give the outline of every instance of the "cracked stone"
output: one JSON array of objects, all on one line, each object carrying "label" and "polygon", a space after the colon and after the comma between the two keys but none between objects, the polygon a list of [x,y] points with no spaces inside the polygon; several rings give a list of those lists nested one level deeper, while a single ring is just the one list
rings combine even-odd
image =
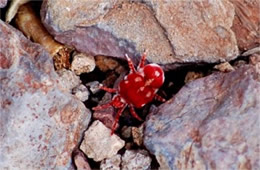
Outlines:
[{"label": "cracked stone", "polygon": [[115,134],[111,135],[111,130],[105,126],[102,122],[101,122],[97,120],[92,123],[92,124],[84,134],[84,138],[82,144],[81,142],[80,148],[89,158],[93,158],[96,161],[101,161],[107,158],[111,158],[112,156],[116,155],[119,150],[124,147],[125,143],[125,142],[116,135]]},{"label": "cracked stone", "polygon": [[145,123],[144,144],[149,151],[156,156],[156,158],[160,165],[160,169],[190,169],[195,162],[197,169],[204,169],[205,167],[211,169],[237,169],[245,167],[250,167],[250,169],[260,169],[259,152],[259,138],[260,134],[259,127],[260,121],[259,117],[260,105],[260,67],[249,65],[244,65],[234,71],[226,73],[218,72],[191,82],[185,86],[171,99],[154,110],[149,114]]},{"label": "cracked stone", "polygon": [[81,139],[83,132],[88,125],[91,115],[90,111],[84,106],[84,104],[68,93],[63,91],[61,82],[54,69],[52,59],[44,48],[37,44],[30,41],[14,28],[0,20],[0,45],[1,49],[0,56],[0,102],[0,139],[1,143],[0,148],[0,169],[71,169],[72,165],[71,155],[73,150]]}]

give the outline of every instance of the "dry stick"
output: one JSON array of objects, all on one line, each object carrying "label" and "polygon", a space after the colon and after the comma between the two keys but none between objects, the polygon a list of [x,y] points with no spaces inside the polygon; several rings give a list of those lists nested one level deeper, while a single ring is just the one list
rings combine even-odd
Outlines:
[{"label": "dry stick", "polygon": [[68,48],[54,40],[52,36],[50,35],[42,24],[39,18],[38,18],[29,4],[25,4],[25,5],[20,6],[16,16],[15,21],[18,27],[27,37],[33,41],[42,45],[50,54],[53,57],[54,61],[55,68],[58,70],[62,68],[70,68],[70,64],[69,60],[70,54],[72,50]]}]

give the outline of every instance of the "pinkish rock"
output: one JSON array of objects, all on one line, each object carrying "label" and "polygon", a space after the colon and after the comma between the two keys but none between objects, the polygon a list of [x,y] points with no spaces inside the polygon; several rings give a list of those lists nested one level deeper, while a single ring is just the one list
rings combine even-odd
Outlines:
[{"label": "pinkish rock", "polygon": [[7,0],[0,0],[0,8],[4,8],[7,4]]},{"label": "pinkish rock", "polygon": [[139,57],[146,49],[148,61],[161,64],[169,64],[177,62],[216,62],[220,60],[227,61],[235,58],[238,54],[238,50],[234,34],[230,28],[232,24],[234,16],[234,8],[228,0],[220,1],[160,1],[146,0],[142,3],[135,1],[125,1],[121,0],[111,1],[85,1],[81,0],[76,2],[69,1],[49,0],[45,0],[42,5],[41,14],[43,23],[56,40],[66,44],[74,46],[78,50],[93,55],[100,55],[118,57],[123,58],[126,53],[137,62]]},{"label": "pinkish rock", "polygon": [[167,33],[169,39],[174,49],[174,53],[185,62],[193,62],[197,61],[214,62],[221,60],[227,61],[235,58],[238,54],[238,50],[235,36],[231,29],[234,16],[234,8],[228,0],[216,1],[202,0],[204,1],[162,1],[144,0],[149,4],[150,4],[155,13],[155,15],[158,20]]},{"label": "pinkish rock", "polygon": [[80,101],[75,99],[72,95],[65,93],[60,89],[62,85],[53,67],[52,59],[49,55],[41,46],[31,42],[15,29],[0,20],[0,45],[1,49],[0,56],[0,97],[0,118],[0,139],[1,143],[0,148],[0,169],[68,169],[72,168],[71,154],[73,149],[80,140],[82,133],[89,123],[91,113]]},{"label": "pinkish rock", "polygon": [[187,84],[171,99],[167,102],[163,104],[148,116],[146,123],[144,143],[151,153],[155,155],[162,169],[242,169],[246,167],[249,169],[260,169],[259,150],[259,138],[260,134],[259,127],[260,121],[259,117],[260,111],[260,67],[248,65],[241,67],[234,71],[227,73],[215,73],[209,76],[195,80]]},{"label": "pinkish rock", "polygon": [[259,23],[260,21],[260,14],[259,16],[260,10],[260,1],[258,0],[228,0],[234,5],[235,9],[235,14],[236,14],[234,19],[232,29],[236,35],[238,46],[242,51],[250,49],[255,47],[259,47],[260,43],[260,35],[259,37],[260,31]]},{"label": "pinkish rock", "polygon": [[89,158],[93,158],[94,161],[101,161],[107,158],[111,158],[112,156],[116,155],[119,150],[124,147],[125,143],[125,142],[116,135],[115,134],[111,135],[111,130],[105,126],[102,122],[101,122],[97,120],[92,123],[92,124],[84,134],[84,139],[81,144],[80,148]]},{"label": "pinkish rock", "polygon": [[79,151],[81,150],[77,150],[73,152],[73,158],[75,165],[78,170],[91,170],[90,166],[87,160],[87,159],[83,153],[84,152]]}]

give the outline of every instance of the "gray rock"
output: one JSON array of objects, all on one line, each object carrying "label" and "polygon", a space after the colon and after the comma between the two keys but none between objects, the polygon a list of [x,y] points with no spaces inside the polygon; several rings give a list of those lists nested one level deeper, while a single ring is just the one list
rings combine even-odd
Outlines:
[{"label": "gray rock", "polygon": [[59,77],[54,70],[52,59],[46,51],[41,46],[31,42],[15,29],[0,20],[0,45],[1,49],[0,58],[0,97],[0,119],[0,169],[68,169],[72,168],[71,154],[73,149],[80,140],[82,133],[89,123],[91,114],[80,101],[75,99],[71,94],[65,93],[61,90],[62,85]]},{"label": "gray rock", "polygon": [[95,94],[99,91],[100,91],[99,85],[101,84],[97,81],[93,81],[86,84],[86,85],[93,94]]},{"label": "gray rock", "polygon": [[62,87],[63,90],[70,93],[72,92],[72,89],[80,85],[81,81],[79,77],[72,71],[71,70],[61,69],[62,70],[58,70],[57,72],[60,77],[59,79],[60,79]]},{"label": "gray rock", "polygon": [[84,139],[80,146],[80,148],[89,158],[93,158],[96,161],[101,161],[107,158],[111,158],[112,156],[116,155],[119,150],[124,147],[125,143],[126,142],[122,140],[116,135],[115,134],[111,135],[111,130],[105,126],[101,121],[95,120],[85,133],[84,135]]},{"label": "gray rock", "polygon": [[145,0],[140,3],[140,1],[123,0],[107,1],[80,1],[74,2],[70,1],[62,2],[58,0],[45,0],[42,5],[41,14],[42,20],[45,26],[57,41],[73,46],[78,50],[93,55],[102,55],[123,58],[126,53],[137,62],[145,49],[148,55],[148,61],[161,64],[170,64],[178,62],[216,62],[220,60],[227,61],[235,58],[238,54],[238,49],[235,36],[231,29],[235,13],[233,5],[227,0],[219,1],[206,1],[202,2],[192,1],[163,1]]},{"label": "gray rock", "polygon": [[118,154],[108,159],[106,159],[102,161],[101,162],[100,169],[103,170],[120,170],[121,159],[121,155]]},{"label": "gray rock", "polygon": [[260,169],[259,150],[259,138],[260,134],[259,127],[260,121],[259,117],[260,111],[260,64],[253,66],[247,65],[241,67],[234,71],[227,73],[215,73],[209,76],[195,80],[187,84],[171,99],[162,105],[148,116],[146,123],[144,143],[151,153],[155,155],[160,165],[161,169],[253,169]]},{"label": "gray rock", "polygon": [[147,151],[143,150],[126,150],[122,158],[122,170],[138,170],[143,169],[141,170],[146,170],[150,169],[151,162],[152,160],[149,155]]},{"label": "gray rock", "polygon": [[73,89],[72,92],[79,100],[83,102],[87,100],[88,100],[90,94],[87,88],[85,87],[87,86],[85,86],[81,84],[81,85],[78,86]]}]

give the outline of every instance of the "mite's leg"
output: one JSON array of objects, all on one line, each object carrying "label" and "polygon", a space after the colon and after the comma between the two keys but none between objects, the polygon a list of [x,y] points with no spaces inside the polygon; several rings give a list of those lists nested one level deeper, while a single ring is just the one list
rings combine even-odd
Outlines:
[{"label": "mite's leg", "polygon": [[146,56],[146,52],[144,52],[140,61],[139,66],[138,64],[138,69],[143,67],[146,59],[147,54]]},{"label": "mite's leg", "polygon": [[130,69],[130,72],[136,72],[134,65],[132,61],[127,54],[125,54],[126,60],[127,58],[128,65]]},{"label": "mite's leg", "polygon": [[101,84],[99,85],[99,89],[101,89],[107,92],[111,93],[115,93],[118,91],[115,89],[106,87]]},{"label": "mite's leg", "polygon": [[120,117],[126,106],[126,103],[124,106],[119,109],[117,113],[114,121],[112,127],[111,131],[111,135],[113,135],[117,125]]},{"label": "mite's leg", "polygon": [[130,106],[130,111],[131,115],[140,121],[142,121],[142,120],[137,114],[135,111],[133,106]]},{"label": "mite's leg", "polygon": [[165,99],[159,95],[157,94],[155,94],[154,99],[161,102],[165,102],[167,100]]}]

